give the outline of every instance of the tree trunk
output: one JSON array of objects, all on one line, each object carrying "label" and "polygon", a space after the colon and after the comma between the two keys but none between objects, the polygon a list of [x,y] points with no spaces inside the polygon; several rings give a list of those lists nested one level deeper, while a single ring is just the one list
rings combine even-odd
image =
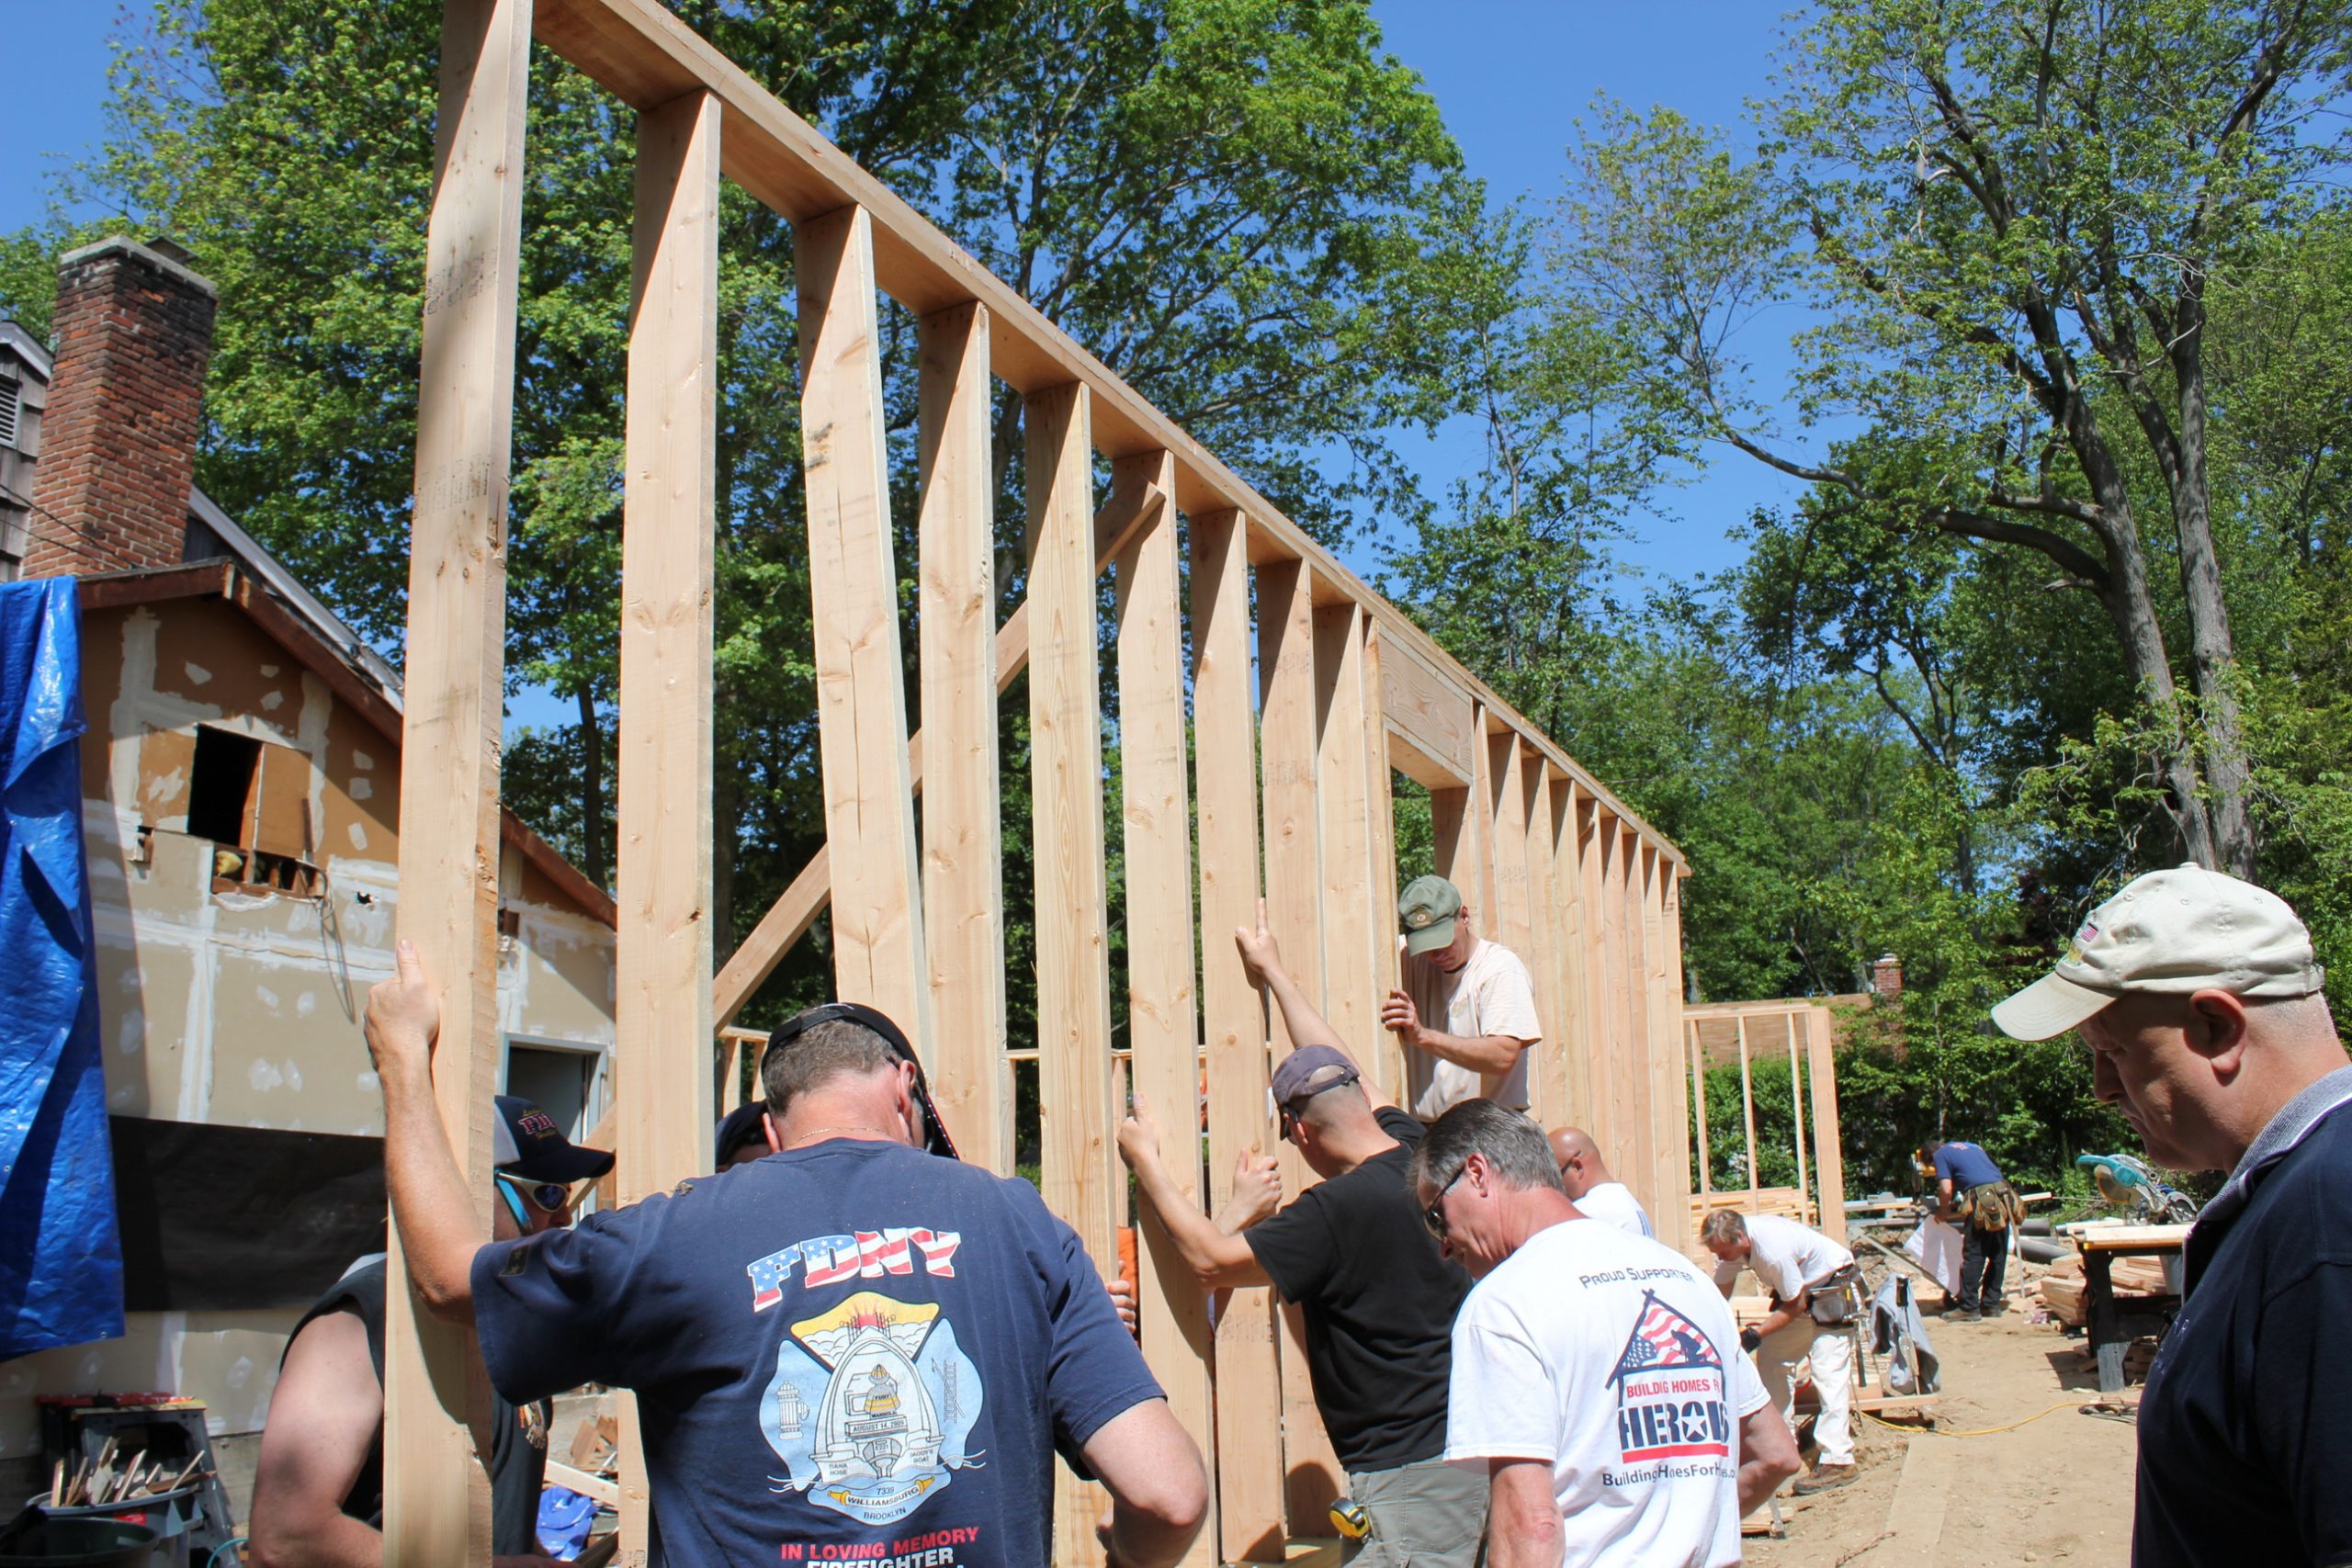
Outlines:
[{"label": "tree trunk", "polygon": [[2212,536],[2206,441],[2208,414],[2201,360],[2202,306],[2192,291],[2184,303],[2177,338],[2171,350],[2178,397],[2180,464],[2172,494],[2182,585],[2190,634],[2193,680],[2199,701],[2206,782],[2211,794],[2215,856],[2201,863],[2250,881],[2256,875],[2259,844],[2247,806],[2251,774],[2235,694],[2233,639]]},{"label": "tree trunk", "polygon": [[581,781],[582,826],[582,871],[599,888],[610,887],[605,837],[605,812],[601,730],[590,685],[583,682],[576,694],[582,758]]}]

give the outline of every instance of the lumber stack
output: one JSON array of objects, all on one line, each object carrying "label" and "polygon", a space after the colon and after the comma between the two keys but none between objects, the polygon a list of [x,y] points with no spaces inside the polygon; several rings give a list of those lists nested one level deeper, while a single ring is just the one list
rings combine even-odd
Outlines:
[{"label": "lumber stack", "polygon": [[[2054,1262],[2038,1285],[2041,1302],[2057,1322],[2067,1327],[2083,1327],[2087,1320],[2086,1280],[2080,1254],[2068,1253]],[[2162,1295],[2168,1292],[2162,1258],[2148,1257],[2118,1258],[2110,1264],[2110,1280],[2119,1297]]]}]

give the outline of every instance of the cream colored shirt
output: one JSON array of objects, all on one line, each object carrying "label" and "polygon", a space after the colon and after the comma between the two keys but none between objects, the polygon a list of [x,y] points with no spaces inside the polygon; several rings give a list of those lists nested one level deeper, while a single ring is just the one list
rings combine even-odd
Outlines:
[{"label": "cream colored shirt", "polygon": [[1530,1043],[1508,1074],[1485,1076],[1421,1050],[1407,1048],[1408,1098],[1412,1113],[1424,1122],[1433,1121],[1453,1106],[1480,1096],[1520,1110],[1528,1107],[1530,1060],[1541,1033],[1530,973],[1519,956],[1498,943],[1476,938],[1463,967],[1450,974],[1421,959],[1406,959],[1407,989],[1424,1025],[1461,1038],[1507,1035]]}]

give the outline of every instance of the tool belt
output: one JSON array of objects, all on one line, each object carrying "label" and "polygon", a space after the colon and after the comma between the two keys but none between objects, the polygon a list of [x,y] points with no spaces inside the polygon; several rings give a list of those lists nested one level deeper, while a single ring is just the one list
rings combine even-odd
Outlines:
[{"label": "tool belt", "polygon": [[1811,1285],[1806,1292],[1806,1312],[1817,1325],[1833,1327],[1843,1326],[1854,1321],[1860,1314],[1859,1266],[1849,1262]]},{"label": "tool belt", "polygon": [[1961,1206],[1962,1215],[1973,1228],[1986,1232],[2003,1231],[2022,1219],[2022,1205],[2012,1186],[2004,1179],[1979,1185],[1969,1190],[1963,1197]]}]

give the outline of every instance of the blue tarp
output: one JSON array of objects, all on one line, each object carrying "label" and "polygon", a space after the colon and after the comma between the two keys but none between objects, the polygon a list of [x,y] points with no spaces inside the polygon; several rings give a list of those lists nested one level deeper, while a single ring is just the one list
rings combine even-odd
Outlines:
[{"label": "blue tarp", "polygon": [[123,1334],[122,1274],[105,1095],[91,901],[82,824],[79,739],[84,732],[76,588],[72,578],[0,584],[0,1359]]}]

